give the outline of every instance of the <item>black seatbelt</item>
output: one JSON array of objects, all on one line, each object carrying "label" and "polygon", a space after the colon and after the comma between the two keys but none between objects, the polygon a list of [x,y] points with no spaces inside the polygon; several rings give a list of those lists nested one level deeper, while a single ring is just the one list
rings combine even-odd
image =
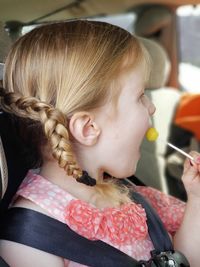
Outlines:
[{"label": "black seatbelt", "polygon": [[71,229],[65,224],[48,216],[35,211],[23,208],[10,208],[4,218],[2,218],[0,228],[0,239],[8,240],[23,244],[73,261],[92,267],[135,267],[139,266],[156,267],[174,267],[188,267],[190,266],[187,260],[182,253],[173,250],[172,244],[167,232],[158,216],[146,200],[138,193],[133,192],[133,197],[137,203],[141,203],[147,214],[147,222],[150,236],[156,250],[151,251],[151,259],[148,261],[141,261],[139,262],[117,249],[99,240],[93,241],[87,239],[79,235]]},{"label": "black seatbelt", "polygon": [[[50,217],[32,210],[21,208],[13,208],[8,210],[7,214],[2,222],[1,229],[0,238],[24,244],[56,255],[77,262],[90,266],[101,267],[109,266],[110,267],[141,266],[137,261],[122,252],[107,244],[101,241],[91,241],[79,235],[73,231],[66,225]],[[173,250],[173,247],[170,238],[157,214],[145,199],[138,193],[134,192],[133,195],[134,200],[142,205],[145,209],[147,215],[147,219],[149,234],[157,252]]]},{"label": "black seatbelt", "polygon": [[50,217],[32,210],[21,208],[11,208],[7,213],[1,225],[1,229],[0,238],[3,239],[13,241],[19,243],[62,257],[88,266],[95,267],[132,267],[141,266],[138,262],[124,253],[101,241],[91,241],[79,235],[73,231],[65,224]]},{"label": "black seatbelt", "polygon": [[155,211],[143,196],[136,192],[134,192],[133,195],[133,199],[138,203],[142,205],[145,210],[147,216],[148,232],[154,246],[155,250],[159,252],[164,251],[168,251],[173,250],[173,245],[168,233],[165,228],[160,218]]},{"label": "black seatbelt", "polygon": [[0,267],[9,267],[9,266],[0,256]]}]

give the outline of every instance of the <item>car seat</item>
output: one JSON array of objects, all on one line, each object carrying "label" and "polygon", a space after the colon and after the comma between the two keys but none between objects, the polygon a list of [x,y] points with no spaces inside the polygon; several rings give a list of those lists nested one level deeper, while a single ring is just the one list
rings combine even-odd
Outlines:
[{"label": "car seat", "polygon": [[[149,39],[141,39],[144,45],[150,54],[152,62],[149,84],[148,82],[146,93],[150,98],[156,107],[156,111],[152,118],[152,124],[158,131],[161,138],[165,141],[167,141],[169,137],[172,123],[176,108],[182,94],[181,92],[174,88],[165,86],[168,80],[170,69],[170,62],[167,54],[164,48],[157,42],[153,40]],[[160,142],[159,138],[154,143],[144,140],[141,151],[142,155],[137,168],[136,175],[138,177],[147,185],[151,186],[160,190],[166,193],[169,193],[167,179],[165,171],[166,163],[165,155],[167,150],[167,146],[165,142]]]},{"label": "car seat", "polygon": [[[2,199],[0,206],[0,216],[3,211],[7,208],[21,181],[24,176],[26,169],[25,167],[22,168],[24,159],[20,155],[21,147],[20,143],[16,138],[14,129],[12,125],[12,117],[1,110],[0,111],[0,199]],[[0,85],[3,78],[3,73],[4,61],[10,46],[12,42],[4,27],[4,23],[0,21]],[[22,166],[18,165],[21,164]]]}]

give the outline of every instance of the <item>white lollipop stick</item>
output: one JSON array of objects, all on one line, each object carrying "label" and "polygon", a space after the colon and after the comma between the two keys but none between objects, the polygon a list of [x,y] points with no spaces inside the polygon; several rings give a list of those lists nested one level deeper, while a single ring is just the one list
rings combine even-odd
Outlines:
[{"label": "white lollipop stick", "polygon": [[147,140],[152,141],[156,141],[158,138],[158,140],[163,142],[169,146],[185,156],[191,160],[194,160],[194,158],[190,155],[181,149],[170,143],[161,139],[160,137],[159,139],[159,135],[157,131],[154,127],[150,127],[147,132],[146,135]]},{"label": "white lollipop stick", "polygon": [[159,140],[166,143],[166,144],[177,151],[191,160],[194,160],[194,158],[190,155],[181,149],[170,143],[160,139],[159,137],[158,140]]}]

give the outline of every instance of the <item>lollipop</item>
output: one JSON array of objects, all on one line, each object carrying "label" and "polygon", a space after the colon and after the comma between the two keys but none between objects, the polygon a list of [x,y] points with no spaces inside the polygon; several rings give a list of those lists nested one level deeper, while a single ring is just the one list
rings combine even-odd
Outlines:
[{"label": "lollipop", "polygon": [[155,141],[158,137],[159,134],[158,133],[156,129],[152,127],[150,128],[149,128],[146,134],[146,137],[148,141]]},{"label": "lollipop", "polygon": [[[155,128],[151,127],[152,128],[149,128],[146,134],[146,136],[147,140],[153,142],[151,141],[156,141],[156,138],[157,140],[159,134]],[[161,139],[160,137],[158,140],[166,144],[180,153],[187,157],[191,160],[193,161],[194,159],[193,157],[181,149],[170,143]]]}]

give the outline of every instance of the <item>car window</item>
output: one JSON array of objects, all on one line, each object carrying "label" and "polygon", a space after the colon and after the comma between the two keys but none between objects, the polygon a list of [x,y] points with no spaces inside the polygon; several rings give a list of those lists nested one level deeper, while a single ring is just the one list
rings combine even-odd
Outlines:
[{"label": "car window", "polygon": [[177,22],[178,36],[179,56],[179,80],[180,86],[183,91],[193,92],[200,93],[200,58],[199,54],[200,40],[200,34],[199,30],[200,26],[200,5],[194,6],[190,5],[188,6],[184,6],[177,9]]}]

